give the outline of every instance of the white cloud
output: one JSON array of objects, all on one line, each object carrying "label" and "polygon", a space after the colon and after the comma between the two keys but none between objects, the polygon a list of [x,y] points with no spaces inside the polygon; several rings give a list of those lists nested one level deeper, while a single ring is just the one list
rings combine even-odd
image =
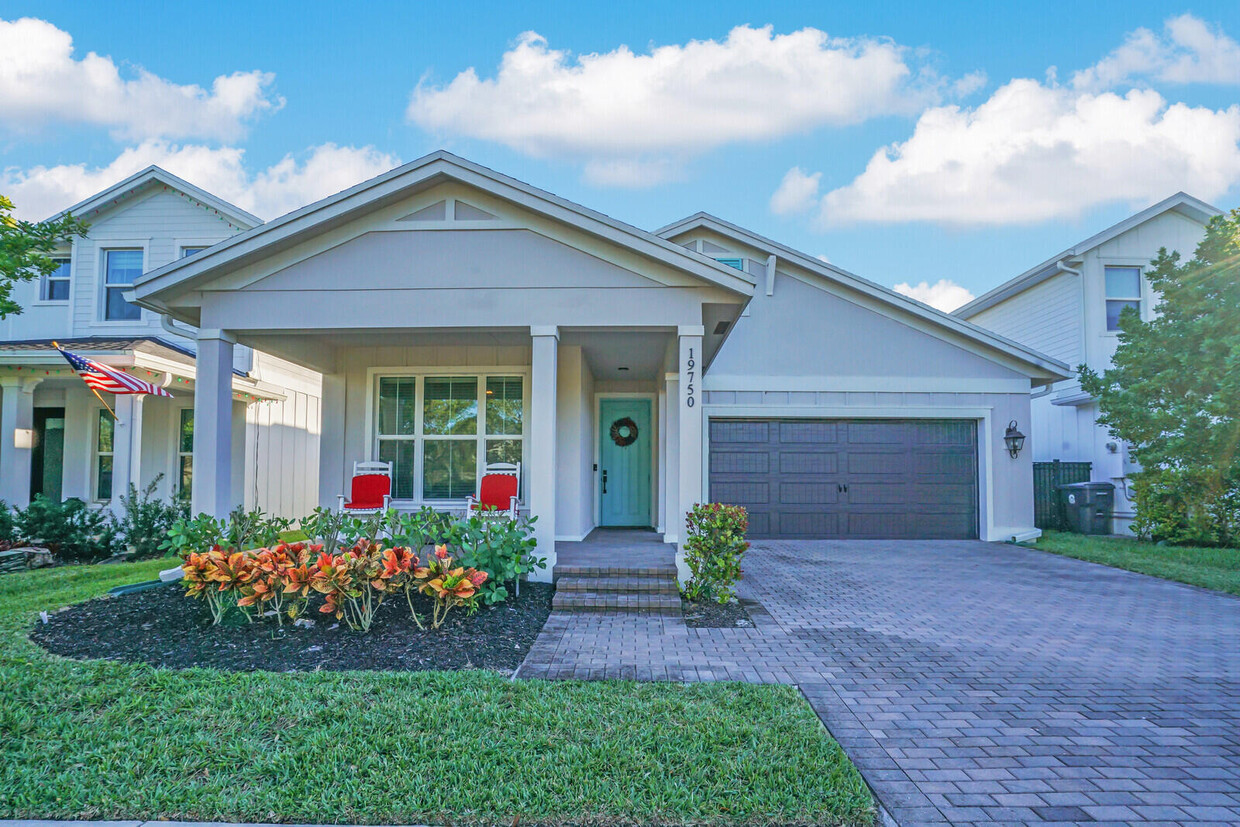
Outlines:
[{"label": "white cloud", "polygon": [[624,45],[608,53],[576,56],[551,48],[539,34],[527,31],[504,56],[494,78],[480,78],[472,67],[443,86],[419,84],[406,111],[409,120],[422,128],[494,141],[534,157],[566,159],[589,164],[589,178],[600,183],[640,185],[662,180],[688,157],[726,143],[764,141],[826,125],[844,125],[891,113],[912,114],[937,98],[946,84],[929,69],[910,66],[911,51],[890,41],[866,38],[838,39],[812,28],[776,36],[771,28],[739,26],[722,41],[708,40],[652,48],[648,53],[635,53]]},{"label": "white cloud", "polygon": [[398,166],[399,159],[370,147],[343,147],[329,143],[310,148],[300,162],[290,154],[266,169],[251,173],[244,164],[244,150],[236,147],[214,148],[196,145],[179,146],[160,141],[149,141],[125,150],[107,166],[90,168],[83,164],[37,167],[27,170],[7,169],[0,173],[0,189],[14,201],[19,217],[35,220],[45,218],[116,183],[153,163],[220,197],[268,220]]},{"label": "white cloud", "polygon": [[972,301],[975,297],[969,290],[948,279],[941,279],[933,284],[923,281],[915,285],[901,283],[894,285],[893,289],[897,292],[945,312],[950,312]]},{"label": "white cloud", "polygon": [[1180,84],[1201,83],[1232,85],[1240,85],[1240,44],[1218,28],[1213,29],[1200,19],[1189,13],[1166,20],[1162,36],[1146,28],[1139,28],[1128,35],[1125,43],[1093,66],[1073,74],[1072,87],[1084,91],[1100,91],[1140,78]]},{"label": "white cloud", "polygon": [[786,174],[770,200],[770,210],[777,215],[785,215],[805,212],[811,209],[818,200],[819,186],[821,173],[807,174],[799,167],[793,167]]},{"label": "white cloud", "polygon": [[989,99],[974,109],[946,106],[925,110],[908,141],[880,149],[851,183],[826,194],[820,203],[820,220],[824,225],[858,221],[889,222],[927,221],[948,224],[1011,224],[1074,216],[1099,204],[1119,202],[1142,206],[1182,189],[1207,200],[1218,197],[1240,180],[1240,104],[1219,110],[1168,103],[1154,90],[1133,90],[1125,94],[1083,92],[1019,78],[999,88]]},{"label": "white cloud", "polygon": [[13,21],[0,20],[0,128],[16,133],[31,133],[50,123],[82,123],[110,128],[118,138],[137,140],[152,138],[191,138],[231,140],[243,134],[247,122],[259,114],[280,108],[284,101],[269,91],[275,75],[259,71],[240,72],[216,77],[208,89],[195,84],[178,85],[140,68],[126,78],[111,58],[91,52],[75,60],[72,35],[43,20],[24,18]]}]

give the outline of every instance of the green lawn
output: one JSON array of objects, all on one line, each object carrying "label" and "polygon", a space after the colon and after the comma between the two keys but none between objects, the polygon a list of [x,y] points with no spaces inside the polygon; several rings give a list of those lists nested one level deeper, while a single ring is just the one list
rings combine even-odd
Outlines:
[{"label": "green lawn", "polygon": [[510,823],[519,814],[522,824],[668,824],[871,823],[872,801],[859,775],[794,688],[714,684],[674,684],[512,682],[494,673],[229,673],[205,669],[177,671],[100,661],[74,662],[48,655],[25,637],[39,610],[51,610],[104,592],[111,586],[152,577],[166,562],[67,568],[0,576],[0,818],[79,818],[388,823]]},{"label": "green lawn", "polygon": [[1037,548],[1064,555],[1236,595],[1240,595],[1240,550],[1232,549],[1162,546],[1145,541],[1054,532],[1046,532],[1036,543]]}]

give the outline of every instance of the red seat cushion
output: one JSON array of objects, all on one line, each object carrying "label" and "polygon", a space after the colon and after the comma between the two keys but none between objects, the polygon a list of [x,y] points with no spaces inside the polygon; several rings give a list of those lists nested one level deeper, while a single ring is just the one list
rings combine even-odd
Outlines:
[{"label": "red seat cushion", "polygon": [[478,500],[481,506],[505,510],[509,510],[511,498],[517,495],[518,489],[518,480],[515,475],[505,474],[490,474],[484,476],[481,482]]},{"label": "red seat cushion", "polygon": [[375,509],[383,507],[383,498],[391,492],[391,481],[388,476],[381,474],[365,474],[356,476],[352,479],[351,494],[351,501],[345,504],[345,509]]}]

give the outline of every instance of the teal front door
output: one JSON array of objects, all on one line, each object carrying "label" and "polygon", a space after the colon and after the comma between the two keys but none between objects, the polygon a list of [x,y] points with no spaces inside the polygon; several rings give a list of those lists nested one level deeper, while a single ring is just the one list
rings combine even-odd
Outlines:
[{"label": "teal front door", "polygon": [[604,398],[600,400],[600,473],[599,477],[600,505],[600,525],[651,527],[652,416],[650,399]]}]

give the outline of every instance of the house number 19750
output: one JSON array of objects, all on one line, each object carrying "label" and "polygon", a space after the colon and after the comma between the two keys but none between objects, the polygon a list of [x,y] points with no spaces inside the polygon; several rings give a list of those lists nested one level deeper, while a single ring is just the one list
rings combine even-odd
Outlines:
[{"label": "house number 19750", "polygon": [[694,385],[696,364],[694,354],[694,348],[690,347],[688,351],[688,356],[686,364],[686,378],[687,378],[685,390],[686,398],[686,405],[691,408],[695,406],[695,390]]}]

